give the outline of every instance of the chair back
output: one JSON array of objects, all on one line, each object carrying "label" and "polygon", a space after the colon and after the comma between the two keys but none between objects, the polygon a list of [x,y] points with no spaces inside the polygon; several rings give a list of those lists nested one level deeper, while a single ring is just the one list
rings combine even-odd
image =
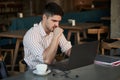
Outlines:
[{"label": "chair back", "polygon": [[101,36],[99,35],[106,33],[108,33],[108,27],[106,26],[102,26],[98,28],[94,27],[96,28],[92,28],[88,29],[87,33],[90,34],[97,34],[97,39],[100,40]]}]

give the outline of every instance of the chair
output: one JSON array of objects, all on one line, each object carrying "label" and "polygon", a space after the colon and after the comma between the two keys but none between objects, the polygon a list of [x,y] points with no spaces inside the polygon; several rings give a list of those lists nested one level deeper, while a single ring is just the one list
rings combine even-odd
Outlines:
[{"label": "chair", "polygon": [[23,59],[19,61],[19,72],[25,72],[27,69],[27,65]]},{"label": "chair", "polygon": [[[6,64],[7,67],[11,67],[11,66],[13,62],[14,52],[15,48],[15,44],[13,42],[12,44],[8,44],[0,46],[0,52],[3,56],[3,61],[5,61],[5,59],[6,59],[8,54],[10,54],[10,60],[11,58],[10,64]],[[23,45],[21,43],[19,51],[22,51],[23,53]]]},{"label": "chair", "polygon": [[[98,54],[99,52],[100,47],[101,49],[100,45],[101,47],[101,40],[107,38],[109,35],[109,31],[107,26],[99,26],[101,27],[96,27],[88,29],[87,32],[87,36],[88,34],[87,39],[83,40],[85,39],[82,40],[83,43],[86,42],[98,40],[99,41],[98,48]],[[97,39],[93,39],[96,38],[97,35]],[[94,36],[95,36],[95,37],[91,37]],[[105,35],[106,33],[106,37]]]},{"label": "chair", "polygon": [[118,41],[118,39],[105,39],[101,41],[101,43],[102,55],[105,55],[105,50],[109,50],[113,49],[114,50],[114,54],[116,54],[116,49],[120,48],[119,47],[115,47],[111,45],[112,43]]},{"label": "chair", "polygon": [[12,59],[13,59],[14,51],[14,46],[16,45],[12,45],[9,44],[5,45],[0,46],[0,53],[3,54],[3,61],[5,61],[7,54],[10,54],[11,55],[11,64],[9,65],[7,65],[7,67],[11,66],[13,60]]},{"label": "chair", "polygon": [[102,37],[101,35],[104,34],[108,33],[107,34],[108,36],[106,37],[110,36],[108,34],[109,30],[108,32],[108,27],[106,26],[99,26],[101,27],[97,27],[91,28],[87,30],[87,34],[97,35],[97,40],[100,41]]}]

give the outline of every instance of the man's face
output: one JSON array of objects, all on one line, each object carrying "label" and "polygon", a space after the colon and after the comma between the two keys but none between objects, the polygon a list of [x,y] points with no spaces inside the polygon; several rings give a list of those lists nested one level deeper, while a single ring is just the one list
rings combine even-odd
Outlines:
[{"label": "man's face", "polygon": [[51,32],[55,30],[54,29],[57,27],[59,27],[59,23],[61,20],[61,16],[57,15],[52,15],[54,16],[49,16],[48,18],[46,15],[44,21],[45,19],[45,24],[46,30],[47,32]]}]

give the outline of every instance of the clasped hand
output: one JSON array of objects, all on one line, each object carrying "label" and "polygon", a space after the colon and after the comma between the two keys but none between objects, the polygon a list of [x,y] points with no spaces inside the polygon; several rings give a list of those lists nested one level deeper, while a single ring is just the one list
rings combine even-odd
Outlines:
[{"label": "clasped hand", "polygon": [[55,28],[53,32],[54,36],[54,37],[58,37],[58,38],[62,35],[63,31],[63,29],[59,27],[58,27],[56,28]]}]

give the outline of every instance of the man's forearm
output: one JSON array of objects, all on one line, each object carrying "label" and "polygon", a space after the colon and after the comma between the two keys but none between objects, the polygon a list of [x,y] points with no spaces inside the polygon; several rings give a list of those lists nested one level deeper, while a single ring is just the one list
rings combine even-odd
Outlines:
[{"label": "man's forearm", "polygon": [[46,48],[43,54],[43,58],[45,63],[50,64],[51,64],[55,57],[58,46],[60,38],[63,32],[63,29],[62,29],[58,27],[56,27],[53,32],[53,38],[48,48]]},{"label": "man's forearm", "polygon": [[51,64],[55,57],[58,46],[59,42],[59,39],[55,37],[56,38],[53,38],[49,47],[45,49],[44,53],[43,54],[43,58],[45,63],[47,64]]}]

